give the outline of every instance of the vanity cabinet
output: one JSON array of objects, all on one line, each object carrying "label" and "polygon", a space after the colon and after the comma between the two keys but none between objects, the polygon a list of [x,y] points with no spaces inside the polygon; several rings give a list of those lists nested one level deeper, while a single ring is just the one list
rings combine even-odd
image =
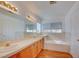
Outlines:
[{"label": "vanity cabinet", "polygon": [[44,39],[42,37],[42,39],[37,41],[31,45],[25,48],[19,52],[9,57],[12,58],[33,58],[37,56],[43,48],[44,46]]}]

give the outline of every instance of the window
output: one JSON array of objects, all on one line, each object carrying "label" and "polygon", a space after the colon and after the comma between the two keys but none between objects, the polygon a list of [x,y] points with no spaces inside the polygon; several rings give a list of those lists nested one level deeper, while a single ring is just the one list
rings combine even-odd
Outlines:
[{"label": "window", "polygon": [[35,24],[27,24],[26,27],[26,32],[37,32],[37,29],[36,31],[37,27]]},{"label": "window", "polygon": [[26,32],[35,32],[40,33],[41,31],[41,27],[40,23],[36,23],[38,24],[27,24],[26,27]]},{"label": "window", "polygon": [[48,23],[42,24],[42,32],[46,32],[53,33],[62,33],[62,23],[61,22],[57,22],[55,23]]},{"label": "window", "polygon": [[41,24],[39,23],[37,23],[37,32],[40,33],[41,31]]}]

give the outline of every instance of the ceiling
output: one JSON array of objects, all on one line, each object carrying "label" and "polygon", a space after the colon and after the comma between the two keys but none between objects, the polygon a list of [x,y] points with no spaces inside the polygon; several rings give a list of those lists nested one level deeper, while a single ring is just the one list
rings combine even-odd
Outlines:
[{"label": "ceiling", "polygon": [[71,7],[72,9],[72,7],[75,2],[73,1],[57,1],[56,4],[51,4],[50,6],[49,1],[11,1],[11,3],[15,5],[18,9],[21,14],[25,16],[26,16],[30,15],[34,17],[39,21],[43,23],[55,22],[59,22],[63,21],[65,17],[70,9]]}]

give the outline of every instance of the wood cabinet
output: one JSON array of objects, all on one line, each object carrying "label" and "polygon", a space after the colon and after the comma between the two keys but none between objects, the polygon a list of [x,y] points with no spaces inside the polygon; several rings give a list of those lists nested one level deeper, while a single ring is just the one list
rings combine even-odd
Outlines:
[{"label": "wood cabinet", "polygon": [[27,58],[25,57],[29,58],[30,56],[30,58],[34,56],[33,55],[32,51],[33,53],[32,48],[33,50],[32,46],[30,46],[26,48],[19,52],[19,57],[22,58]]},{"label": "wood cabinet", "polygon": [[32,45],[33,49],[32,52],[33,50],[33,57],[36,57],[41,51],[44,47],[44,39],[42,39],[36,42],[36,43]]},{"label": "wood cabinet", "polygon": [[37,53],[38,54],[37,50],[38,52],[38,47],[37,49],[38,43],[37,42],[31,46],[33,47],[32,51],[33,50],[32,54],[33,52],[33,57],[36,57]]},{"label": "wood cabinet", "polygon": [[12,58],[33,58],[37,56],[43,48],[44,46],[44,39],[42,39],[34,43],[28,47],[27,47],[21,51],[12,56],[9,57]]}]

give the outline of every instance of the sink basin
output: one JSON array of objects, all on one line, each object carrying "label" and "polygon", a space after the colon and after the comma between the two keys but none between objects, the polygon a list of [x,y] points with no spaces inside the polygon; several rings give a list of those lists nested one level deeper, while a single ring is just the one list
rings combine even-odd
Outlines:
[{"label": "sink basin", "polygon": [[9,41],[7,42],[1,42],[0,45],[0,53],[10,51],[14,49],[15,49],[15,48],[17,44],[15,43],[13,43]]},{"label": "sink basin", "polygon": [[[1,42],[0,40],[0,53],[12,51],[17,49],[19,47],[16,47],[21,45],[19,44],[23,41],[21,40],[16,40],[14,41],[9,41]],[[23,42],[22,44],[24,44]],[[28,42],[29,42],[29,41],[28,40]]]},{"label": "sink basin", "polygon": [[0,53],[11,51],[11,50],[15,49],[16,45],[9,45],[11,46],[6,46],[0,47]]}]

